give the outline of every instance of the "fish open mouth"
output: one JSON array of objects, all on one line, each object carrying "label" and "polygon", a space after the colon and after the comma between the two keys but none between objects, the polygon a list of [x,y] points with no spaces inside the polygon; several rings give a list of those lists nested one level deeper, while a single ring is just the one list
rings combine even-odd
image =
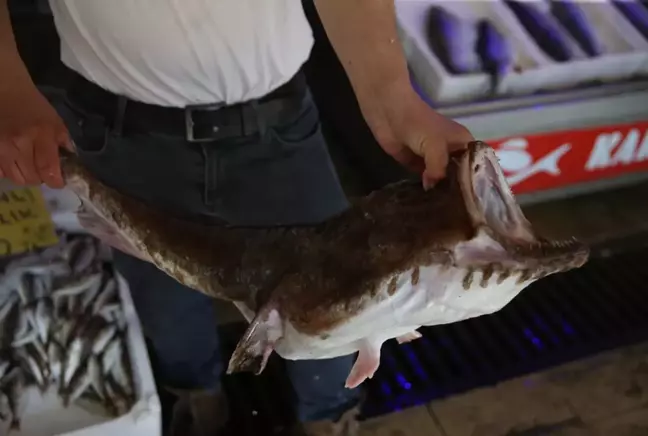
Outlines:
[{"label": "fish open mouth", "polygon": [[476,141],[469,145],[461,160],[459,173],[460,183],[466,206],[475,227],[483,231],[509,253],[519,258],[542,260],[562,260],[571,267],[578,267],[585,263],[589,255],[589,250],[586,245],[575,239],[549,241],[536,235],[530,223],[525,217],[514,196],[502,171],[495,151],[484,142]]}]

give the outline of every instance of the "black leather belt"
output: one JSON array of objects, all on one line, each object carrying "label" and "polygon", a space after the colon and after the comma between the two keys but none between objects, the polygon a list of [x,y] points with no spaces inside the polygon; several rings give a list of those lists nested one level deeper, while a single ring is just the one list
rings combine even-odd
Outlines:
[{"label": "black leather belt", "polygon": [[214,104],[194,105],[183,108],[165,107],[138,102],[112,93],[87,80],[74,71],[67,92],[68,103],[84,112],[101,116],[114,129],[124,133],[132,132],[153,133],[182,137],[191,142],[207,142],[234,137],[247,136],[258,132],[261,126],[270,126],[277,125],[297,115],[306,92],[306,82],[301,70],[287,83],[260,99],[232,105]]}]

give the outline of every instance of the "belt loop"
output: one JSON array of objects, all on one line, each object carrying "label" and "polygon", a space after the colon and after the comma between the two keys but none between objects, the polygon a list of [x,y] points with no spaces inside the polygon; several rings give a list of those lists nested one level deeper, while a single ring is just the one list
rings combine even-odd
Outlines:
[{"label": "belt loop", "polygon": [[125,116],[126,109],[128,101],[126,97],[122,96],[117,96],[117,102],[112,129],[114,136],[122,136]]},{"label": "belt loop", "polygon": [[204,198],[203,200],[206,206],[213,206],[215,202],[217,183],[217,154],[213,144],[205,143],[201,144],[204,160]]},{"label": "belt loop", "polygon": [[[257,99],[250,101],[250,105],[254,114],[254,117],[256,122],[259,135],[260,138],[265,138],[267,130],[267,121],[263,115],[262,111],[259,108],[259,103]],[[247,130],[247,127],[244,128]],[[243,121],[246,122],[247,120]]]}]

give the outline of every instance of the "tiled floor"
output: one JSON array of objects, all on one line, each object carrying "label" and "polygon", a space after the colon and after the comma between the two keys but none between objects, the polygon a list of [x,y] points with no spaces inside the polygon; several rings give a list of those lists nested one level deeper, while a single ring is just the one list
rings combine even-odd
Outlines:
[{"label": "tiled floor", "polygon": [[613,351],[499,384],[494,386],[477,390],[426,405],[363,422],[362,436],[648,436],[648,342],[637,346]]}]

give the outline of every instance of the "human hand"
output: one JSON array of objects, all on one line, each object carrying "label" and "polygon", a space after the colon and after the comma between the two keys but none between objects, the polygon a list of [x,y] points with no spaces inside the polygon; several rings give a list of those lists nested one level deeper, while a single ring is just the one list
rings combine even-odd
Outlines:
[{"label": "human hand", "polygon": [[408,82],[404,84],[397,84],[382,90],[378,96],[366,99],[358,98],[364,116],[377,141],[385,152],[410,170],[422,174],[423,187],[427,189],[445,177],[449,153],[466,148],[467,144],[475,139],[466,127],[436,112],[419,97]]},{"label": "human hand", "polygon": [[10,90],[0,90],[0,178],[7,178],[19,185],[35,185],[44,183],[53,188],[60,188],[64,186],[59,162],[58,147],[64,147],[73,151],[67,128],[62,120],[46,99],[36,88],[20,87]]}]

